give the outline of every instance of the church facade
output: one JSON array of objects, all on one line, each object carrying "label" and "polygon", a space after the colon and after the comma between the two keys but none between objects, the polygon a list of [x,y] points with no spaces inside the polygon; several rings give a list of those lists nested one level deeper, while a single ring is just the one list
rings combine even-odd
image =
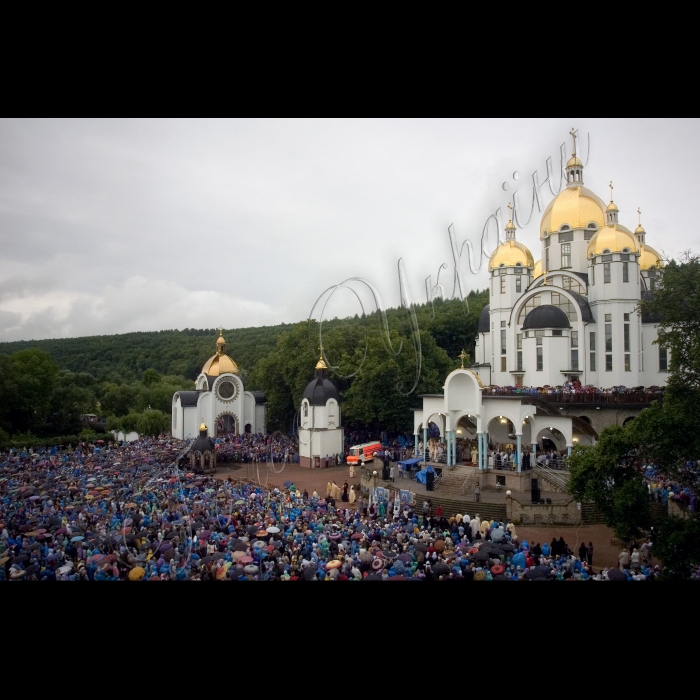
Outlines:
[{"label": "church facade", "polygon": [[607,205],[583,184],[583,165],[574,150],[566,167],[566,186],[547,207],[540,222],[541,259],[536,262],[530,250],[516,239],[516,228],[510,217],[505,229],[505,239],[489,257],[489,304],[481,311],[473,366],[456,370],[445,379],[444,394],[422,395],[422,408],[414,410],[415,450],[428,443],[429,425],[435,424],[446,447],[447,465],[455,465],[459,439],[471,442],[479,471],[487,471],[490,446],[511,446],[517,455],[517,474],[512,488],[519,488],[524,454],[534,455],[548,443],[569,453],[575,444],[593,444],[606,425],[623,425],[653,400],[654,391],[668,382],[669,351],[653,343],[658,338],[658,319],[637,312],[639,301],[652,296],[663,272],[662,258],[646,241],[646,232],[640,221],[633,232],[620,223],[620,212],[611,195]]},{"label": "church facade", "polygon": [[614,387],[661,386],[666,383],[669,360],[666,350],[654,344],[658,334],[655,319],[640,315],[636,309],[640,300],[653,294],[662,269],[660,256],[646,241],[646,233],[640,222],[633,233],[619,222],[620,213],[612,198],[607,206],[596,194],[584,187],[582,163],[574,152],[566,167],[567,186],[546,208],[540,224],[541,259],[535,262],[529,249],[516,239],[516,227],[510,219],[505,229],[506,239],[492,254],[488,264],[490,301],[480,316],[473,367],[485,385],[510,386],[558,386],[569,380],[604,388]]},{"label": "church facade", "polygon": [[214,436],[223,434],[266,433],[265,397],[262,392],[245,390],[237,365],[225,352],[226,344],[221,331],[216,344],[216,352],[204,365],[196,381],[196,389],[192,391],[179,391],[174,394],[172,404],[172,435],[177,438],[186,439],[198,436],[200,424],[213,426],[212,432]]}]

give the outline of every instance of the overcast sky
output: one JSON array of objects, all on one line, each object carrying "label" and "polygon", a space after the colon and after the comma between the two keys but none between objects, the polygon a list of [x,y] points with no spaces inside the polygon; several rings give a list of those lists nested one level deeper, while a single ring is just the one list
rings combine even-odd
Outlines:
[{"label": "overcast sky", "polygon": [[[0,340],[53,338],[191,327],[247,327],[303,320],[322,290],[351,276],[363,276],[377,287],[388,307],[399,303],[396,261],[403,256],[414,302],[425,301],[425,277],[452,260],[447,229],[452,222],[459,238],[479,242],[484,222],[499,206],[504,209],[517,186],[523,204],[529,204],[533,171],[544,181],[547,156],[557,165],[559,148],[573,126],[591,139],[590,160],[584,174],[585,184],[607,202],[611,179],[622,223],[634,230],[640,205],[648,243],[671,257],[689,248],[700,253],[700,230],[694,227],[694,169],[700,161],[700,120],[598,120],[568,118],[545,120],[336,120],[332,121],[240,120],[0,120]],[[540,259],[539,216],[516,235]],[[355,312],[348,293],[328,309],[331,316]],[[470,288],[486,286],[485,264],[480,275],[465,274]],[[451,293],[453,272],[448,268],[442,278]],[[541,190],[545,206],[553,199],[546,185]]]}]

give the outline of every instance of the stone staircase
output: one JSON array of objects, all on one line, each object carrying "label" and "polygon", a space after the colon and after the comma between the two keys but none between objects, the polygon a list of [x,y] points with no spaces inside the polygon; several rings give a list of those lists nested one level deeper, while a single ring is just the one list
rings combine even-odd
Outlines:
[{"label": "stone staircase", "polygon": [[556,493],[566,493],[568,492],[567,488],[569,479],[569,475],[568,471],[556,470],[550,469],[536,464],[532,469],[532,474],[542,481],[546,481],[552,491]]}]

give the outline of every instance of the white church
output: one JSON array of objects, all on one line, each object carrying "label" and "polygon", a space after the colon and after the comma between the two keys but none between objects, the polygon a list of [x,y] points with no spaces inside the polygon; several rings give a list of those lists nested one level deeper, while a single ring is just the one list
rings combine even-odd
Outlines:
[{"label": "white church", "polygon": [[177,438],[184,439],[197,437],[200,432],[200,425],[211,426],[211,435],[215,437],[223,434],[266,433],[265,397],[263,393],[258,391],[245,391],[236,363],[225,353],[226,344],[221,329],[214,355],[206,361],[196,381],[196,389],[192,391],[179,391],[174,394],[172,404],[172,435]]},{"label": "white church", "polygon": [[315,376],[305,388],[300,408],[299,431],[299,450],[300,466],[319,469],[327,466],[328,458],[343,453],[344,447],[344,431],[341,425],[341,412],[337,387],[328,379],[326,363],[321,348],[321,355],[315,367]]},{"label": "white church", "polygon": [[497,396],[488,387],[560,387],[570,382],[606,389],[622,386],[628,388],[665,386],[670,359],[667,350],[657,345],[657,320],[638,313],[639,300],[652,296],[663,269],[660,254],[646,243],[646,233],[640,221],[633,233],[619,221],[620,213],[611,193],[608,205],[584,186],[582,161],[576,156],[575,147],[566,167],[566,186],[547,207],[540,222],[541,258],[536,263],[530,250],[516,239],[516,227],[510,218],[505,228],[505,239],[489,258],[489,303],[480,314],[473,366],[453,371],[445,381],[444,394],[423,396],[423,407],[415,411],[414,430],[417,449],[419,440],[427,441],[429,423],[435,423],[447,445],[448,464],[455,464],[456,436],[474,439],[478,445],[478,468],[486,469],[487,444],[510,442],[519,453],[524,446],[533,450],[544,433],[555,442],[558,449],[571,448],[578,440],[591,442],[605,425],[632,418],[643,407],[571,405],[535,408],[533,401],[506,392]]},{"label": "white church", "polygon": [[634,233],[619,222],[619,211],[612,198],[607,206],[596,194],[584,187],[582,163],[574,153],[566,166],[567,186],[546,208],[540,224],[541,258],[535,263],[528,248],[516,240],[516,227],[510,219],[505,227],[506,239],[492,254],[488,264],[490,301],[480,316],[474,368],[485,385],[555,386],[572,379],[605,388],[622,385],[628,387],[662,385],[666,382],[668,359],[666,351],[653,343],[657,337],[656,324],[638,315],[636,308],[640,300],[653,293],[661,268],[660,256],[646,241],[646,233],[640,222]]}]

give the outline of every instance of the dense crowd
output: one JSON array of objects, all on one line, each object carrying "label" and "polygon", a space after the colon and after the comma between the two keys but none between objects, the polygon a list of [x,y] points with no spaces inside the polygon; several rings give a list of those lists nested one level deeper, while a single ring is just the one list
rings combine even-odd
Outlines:
[{"label": "dense crowd", "polygon": [[365,499],[358,499],[360,508],[317,495],[299,492],[295,487],[271,490],[213,477],[198,477],[177,467],[186,443],[168,438],[142,440],[123,446],[82,446],[74,452],[12,452],[0,456],[0,580],[343,580],[420,579],[489,580],[654,578],[654,569],[595,571],[586,547],[572,552],[561,537],[550,545],[532,545],[518,538],[514,524],[460,515],[447,519],[440,514],[418,513],[396,500],[366,507]]},{"label": "dense crowd", "polygon": [[608,388],[602,388],[591,385],[582,385],[577,381],[555,386],[530,387],[518,386],[491,386],[484,389],[483,394],[497,396],[526,396],[556,403],[634,403],[647,404],[663,398],[664,392],[664,387],[638,387],[630,388],[623,386],[616,386]]},{"label": "dense crowd", "polygon": [[269,435],[245,433],[241,435],[230,434],[217,438],[217,463],[237,463],[242,464],[267,462],[268,461],[292,463],[298,463],[299,459],[298,450],[298,440],[278,433]]},{"label": "dense crowd", "polygon": [[[697,505],[697,496],[691,488],[660,473],[654,465],[647,464],[642,468],[649,493],[650,500],[666,505],[669,500],[674,500],[683,508],[695,513]],[[686,468],[694,477],[697,473],[697,463],[693,461],[687,464]]]}]

